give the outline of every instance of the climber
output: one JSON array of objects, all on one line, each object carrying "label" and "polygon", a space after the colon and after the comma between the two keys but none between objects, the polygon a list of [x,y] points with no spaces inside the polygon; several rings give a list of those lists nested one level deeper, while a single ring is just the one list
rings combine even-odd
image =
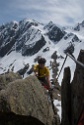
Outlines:
[{"label": "climber", "polygon": [[38,60],[38,64],[34,66],[34,72],[37,77],[40,81],[43,86],[47,89],[49,90],[51,88],[50,75],[49,69],[45,66],[46,60],[45,58],[41,58]]}]

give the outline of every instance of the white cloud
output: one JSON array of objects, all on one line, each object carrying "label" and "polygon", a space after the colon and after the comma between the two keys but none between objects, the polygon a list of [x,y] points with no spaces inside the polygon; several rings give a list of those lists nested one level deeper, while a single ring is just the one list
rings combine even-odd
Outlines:
[{"label": "white cloud", "polygon": [[[7,0],[10,1],[8,4],[9,13],[14,12],[16,13],[16,21],[17,19],[17,15],[19,19],[20,18],[27,18],[25,17],[36,19],[38,21],[45,23],[49,22],[51,20],[56,23],[58,24],[60,23],[62,25],[71,25],[81,21],[84,19],[84,9],[83,4],[84,6],[84,1],[82,0],[63,0],[65,1],[61,0],[41,0],[43,1],[39,0],[15,0],[13,1]],[[5,11],[4,9],[3,12]]]}]

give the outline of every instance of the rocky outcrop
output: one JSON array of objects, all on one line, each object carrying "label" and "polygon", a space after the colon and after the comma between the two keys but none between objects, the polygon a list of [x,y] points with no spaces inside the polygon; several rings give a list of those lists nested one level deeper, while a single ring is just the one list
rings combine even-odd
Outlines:
[{"label": "rocky outcrop", "polygon": [[76,27],[74,27],[75,32],[76,31],[80,31],[83,27],[84,29],[84,19],[81,23],[78,23]]},{"label": "rocky outcrop", "polygon": [[[76,68],[72,82],[70,84],[70,69],[68,68],[65,69],[64,73],[64,77],[62,83],[62,125],[77,125],[78,120],[81,112],[83,110],[84,102],[84,67],[83,67],[78,64],[77,63]],[[84,50],[81,50],[78,58],[79,61],[84,64]]]},{"label": "rocky outcrop", "polygon": [[[73,80],[71,84],[71,90],[72,90],[71,95],[71,99],[72,103],[71,101],[72,106],[71,104],[72,108],[72,125],[76,125],[78,119],[84,104],[84,68],[77,64],[76,66],[76,70],[75,71]],[[79,55],[78,60],[84,64],[84,50],[81,50]]]},{"label": "rocky outcrop", "polygon": [[28,69],[29,68],[29,64],[24,64],[24,67],[21,69],[16,72],[24,77],[24,75]]},{"label": "rocky outcrop", "polygon": [[48,33],[47,34],[50,39],[51,40],[55,42],[55,43],[61,40],[66,33],[65,31],[64,31],[53,23],[51,20],[44,28],[45,29],[49,30],[48,31]]},{"label": "rocky outcrop", "polygon": [[72,125],[70,124],[71,122],[71,93],[70,89],[71,91],[70,77],[71,77],[70,68],[68,67],[66,68],[65,68],[64,72],[64,76],[62,82],[61,90],[61,94],[62,104],[61,103],[62,107],[62,122],[61,120],[62,124],[63,125]]},{"label": "rocky outcrop", "polygon": [[0,90],[5,89],[5,88],[9,83],[14,81],[18,79],[21,79],[21,76],[19,74],[11,72],[7,73],[5,73],[1,75],[0,76]]},{"label": "rocky outcrop", "polygon": [[1,90],[0,93],[0,125],[15,125],[13,124],[20,125],[24,125],[22,124],[29,125],[53,125],[55,120],[54,119],[54,115],[51,104],[50,103],[47,98],[45,89],[43,88],[35,76],[31,76],[25,79],[18,79],[12,82],[8,82],[10,83],[6,86],[6,88]]}]

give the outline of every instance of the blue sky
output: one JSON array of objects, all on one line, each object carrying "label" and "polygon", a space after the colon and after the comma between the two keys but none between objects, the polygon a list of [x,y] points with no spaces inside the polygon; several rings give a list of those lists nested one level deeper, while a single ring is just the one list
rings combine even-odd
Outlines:
[{"label": "blue sky", "polygon": [[0,26],[2,23],[6,23],[14,20],[19,21],[25,18],[32,19],[34,19],[39,22],[44,23],[49,23],[47,22],[52,21],[57,24],[63,26],[69,25],[70,26],[77,24],[79,22],[83,21],[84,19],[84,0],[0,0]]}]

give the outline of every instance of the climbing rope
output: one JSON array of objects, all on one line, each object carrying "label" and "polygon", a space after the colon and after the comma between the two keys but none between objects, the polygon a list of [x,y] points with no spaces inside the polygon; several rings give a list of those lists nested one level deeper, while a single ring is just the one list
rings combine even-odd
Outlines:
[{"label": "climbing rope", "polygon": [[60,75],[64,65],[68,56],[67,54],[66,56],[63,63],[58,75],[57,78],[58,79]]},{"label": "climbing rope", "polygon": [[66,56],[63,63],[61,68],[58,74],[57,79],[58,79],[60,75],[64,65],[66,61],[68,56],[77,64],[84,68],[84,64],[77,60],[76,60],[74,56],[69,53],[66,53]]},{"label": "climbing rope", "polygon": [[80,66],[84,68],[84,64],[79,61],[75,59],[75,57],[71,55],[68,53],[67,52],[67,56],[69,56],[75,63],[80,65]]}]

